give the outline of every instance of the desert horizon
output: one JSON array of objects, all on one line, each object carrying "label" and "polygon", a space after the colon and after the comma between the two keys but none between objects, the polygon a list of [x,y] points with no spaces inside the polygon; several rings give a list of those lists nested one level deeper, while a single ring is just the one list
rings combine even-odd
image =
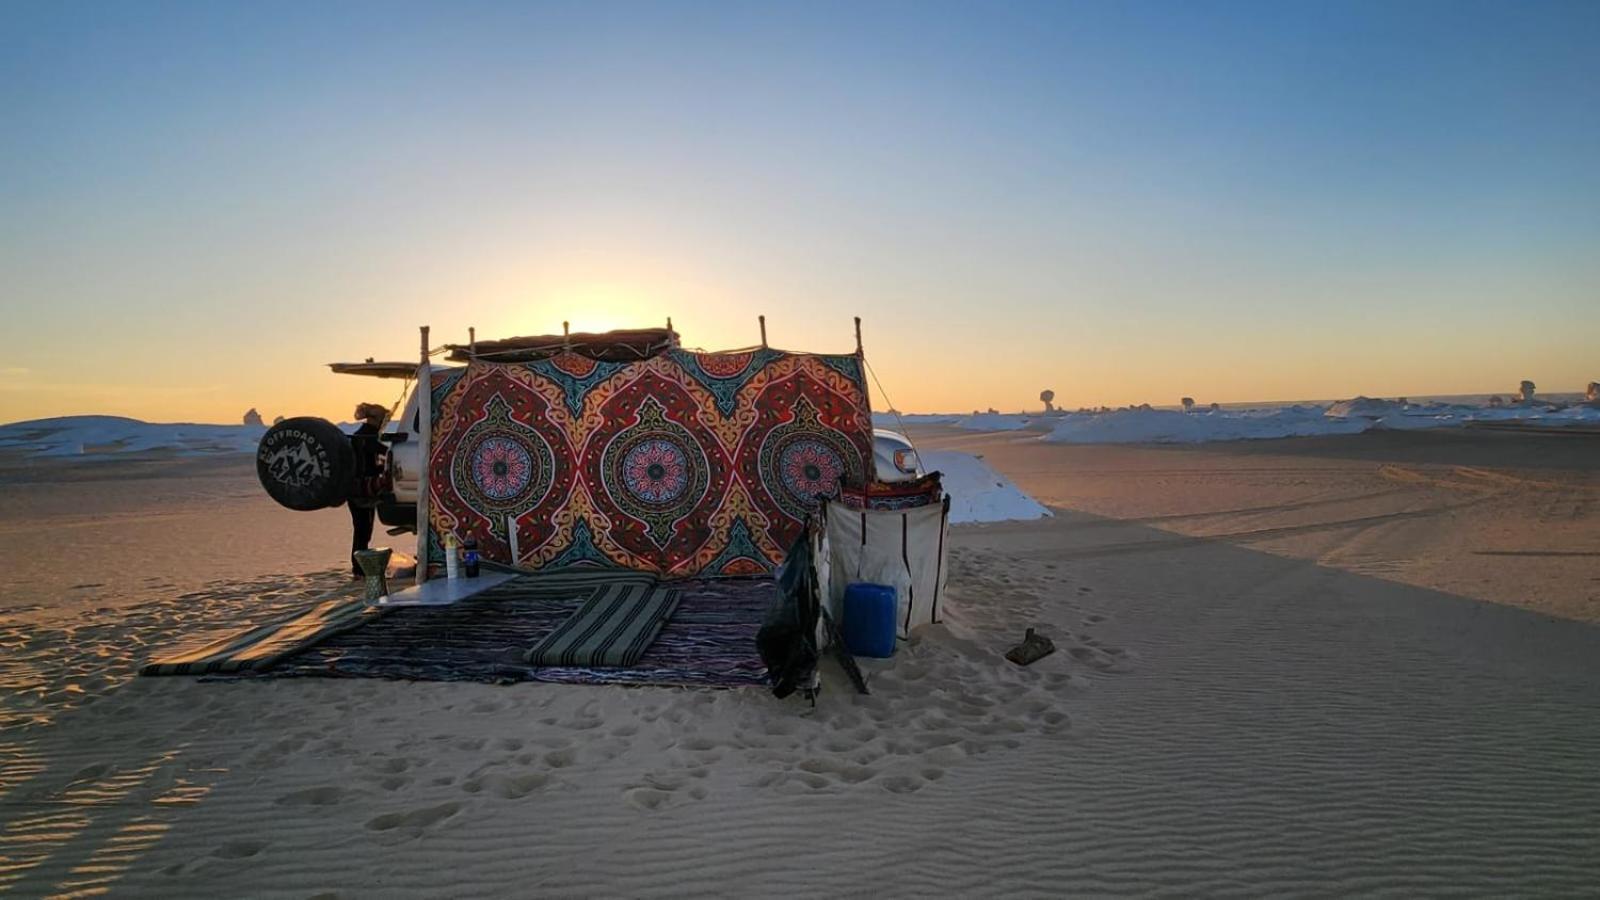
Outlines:
[{"label": "desert horizon", "polygon": [[[1365,399],[1413,401],[1417,403],[1471,406],[1487,406],[1493,397],[1516,403],[1517,389],[1506,390],[1433,394],[1400,391],[1359,393],[1351,392],[1332,397],[1286,399],[1224,400],[1205,399],[1200,405],[1203,409],[1213,403],[1226,410],[1270,409],[1297,406],[1330,406],[1344,401]],[[1007,415],[1040,415],[1048,413],[1103,412],[1148,407],[1159,410],[1182,410],[1182,403],[1145,400],[1118,405],[1100,404],[1059,405],[1050,410],[1026,404],[1001,410],[992,405],[973,409],[972,416],[988,410]],[[60,419],[126,419],[143,424],[162,425],[232,425],[240,422],[181,418],[158,422],[120,413],[101,411],[62,411],[48,416],[0,421],[0,427],[47,422]],[[275,419],[301,415],[318,415],[348,425],[349,415],[316,410],[270,411],[264,414],[251,405],[233,419],[244,419],[254,412],[266,425]],[[1566,406],[1582,404],[1590,399],[1585,385],[1568,390],[1538,390],[1537,400],[1543,404]],[[959,417],[968,414],[952,408],[900,410],[876,401],[872,411],[875,416],[903,415],[909,417]],[[362,396],[361,390],[350,390],[350,397]]]},{"label": "desert horizon", "polygon": [[0,373],[0,896],[430,900],[445,897],[1586,897],[1600,885],[1600,184],[1600,4],[1587,0],[885,2],[870,4],[444,2],[13,2],[0,70],[0,321],[9,340]]}]

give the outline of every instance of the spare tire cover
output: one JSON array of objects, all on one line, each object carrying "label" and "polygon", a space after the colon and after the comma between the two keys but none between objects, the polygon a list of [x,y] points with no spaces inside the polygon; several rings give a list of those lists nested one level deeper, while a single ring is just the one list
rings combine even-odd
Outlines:
[{"label": "spare tire cover", "polygon": [[353,484],[355,465],[354,451],[348,437],[335,425],[321,418],[295,417],[275,424],[264,434],[258,446],[257,457],[258,478],[269,495],[280,504],[290,509],[305,511],[335,506],[345,501]]}]

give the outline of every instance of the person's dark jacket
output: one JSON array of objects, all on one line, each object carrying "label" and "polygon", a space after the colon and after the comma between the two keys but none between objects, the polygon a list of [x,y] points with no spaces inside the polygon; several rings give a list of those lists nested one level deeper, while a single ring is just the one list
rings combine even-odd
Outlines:
[{"label": "person's dark jacket", "polygon": [[351,499],[372,501],[386,489],[384,483],[386,474],[385,470],[386,450],[379,437],[380,429],[369,423],[363,423],[351,435],[351,442],[355,455],[355,484]]}]

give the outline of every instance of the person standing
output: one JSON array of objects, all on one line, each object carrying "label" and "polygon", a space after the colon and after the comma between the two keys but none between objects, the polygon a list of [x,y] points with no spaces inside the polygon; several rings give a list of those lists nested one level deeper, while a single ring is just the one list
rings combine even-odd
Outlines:
[{"label": "person standing", "polygon": [[355,558],[355,552],[368,549],[374,529],[376,498],[374,487],[381,480],[384,456],[384,449],[379,437],[387,411],[385,407],[372,403],[360,403],[355,410],[355,417],[363,423],[350,435],[355,457],[356,488],[347,502],[352,520],[352,540],[350,561],[353,576],[361,577],[363,573]]}]

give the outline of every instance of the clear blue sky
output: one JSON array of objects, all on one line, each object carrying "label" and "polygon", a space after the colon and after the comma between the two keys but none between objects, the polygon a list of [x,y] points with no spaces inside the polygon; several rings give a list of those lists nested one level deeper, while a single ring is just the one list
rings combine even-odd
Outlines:
[{"label": "clear blue sky", "polygon": [[715,349],[754,342],[756,314],[767,313],[774,343],[798,349],[848,350],[851,314],[865,317],[868,354],[901,409],[1019,408],[1050,386],[1064,405],[1510,390],[1524,376],[1551,390],[1581,389],[1600,366],[1600,3],[1404,2],[932,4],[311,4],[7,3],[0,26],[0,288],[10,345],[0,389],[0,419],[108,411],[158,419],[235,419],[242,409],[339,416],[371,386],[325,373],[328,360],[413,355],[418,323],[445,339],[560,329],[654,324],[670,313],[689,343]]}]

